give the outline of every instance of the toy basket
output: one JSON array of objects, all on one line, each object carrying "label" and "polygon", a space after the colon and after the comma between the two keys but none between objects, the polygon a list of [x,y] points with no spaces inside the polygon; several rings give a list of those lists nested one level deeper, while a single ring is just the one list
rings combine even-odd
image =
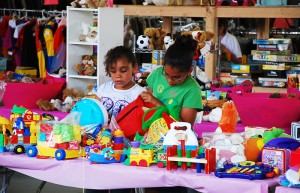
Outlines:
[{"label": "toy basket", "polygon": [[269,98],[270,93],[242,93],[240,94],[232,94],[232,98],[235,105],[237,109],[242,122],[244,126],[250,126],[273,127],[277,127],[285,129],[286,133],[290,133],[290,128],[291,122],[298,121],[300,120],[300,115],[299,111],[300,105],[300,101],[298,97],[292,98],[287,98],[287,94],[280,93],[280,98]]},{"label": "toy basket", "polygon": [[50,77],[48,77],[36,83],[14,83],[8,82],[6,86],[6,90],[3,97],[2,101],[3,101],[5,107],[11,108],[15,105],[21,106],[32,109],[33,108],[38,108],[36,101],[40,99],[48,100],[57,98],[65,84],[65,80],[63,79],[56,78]]},{"label": "toy basket", "polygon": [[[219,91],[226,92],[227,94],[227,98],[231,98],[231,94],[233,93],[237,93],[238,94],[242,92],[245,93],[250,93],[252,92],[253,84],[250,80],[246,80],[244,81],[243,81],[240,85],[232,87],[222,88],[218,88],[217,89],[216,84],[212,84],[211,86],[211,90],[214,91]],[[221,80],[217,80],[217,81],[222,82]]]}]

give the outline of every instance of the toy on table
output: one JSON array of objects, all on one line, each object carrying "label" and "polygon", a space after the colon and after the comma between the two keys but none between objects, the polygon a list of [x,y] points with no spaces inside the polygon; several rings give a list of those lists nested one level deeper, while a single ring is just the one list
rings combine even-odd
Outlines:
[{"label": "toy on table", "polygon": [[9,136],[13,133],[12,128],[12,126],[9,120],[1,116],[0,117],[0,153],[3,152],[5,152],[5,147],[7,144],[9,140]]},{"label": "toy on table", "polygon": [[71,119],[76,119],[77,115],[74,113],[70,113],[65,119],[60,122],[50,121],[45,121],[41,122],[36,125],[37,136],[37,146],[29,146],[26,150],[26,152],[29,157],[33,157],[37,156],[39,158],[43,158],[54,157],[58,160],[62,160],[72,158],[80,157],[85,155],[83,148],[80,146],[81,138],[81,132],[80,125],[76,124],[76,120],[73,120],[73,122],[69,121]]},{"label": "toy on table", "polygon": [[211,133],[207,132],[202,134],[203,138],[203,144],[204,148],[216,148],[217,152],[217,168],[222,168],[225,163],[230,163],[237,164],[243,161],[246,161],[246,158],[244,154],[244,144],[243,146],[244,140],[243,135],[239,133],[223,133],[219,127],[216,131],[217,132]]},{"label": "toy on table", "polygon": [[175,122],[171,124],[171,128],[167,134],[164,139],[163,145],[166,152],[166,162],[167,170],[176,169],[180,165],[183,170],[187,170],[188,165],[192,168],[197,168],[197,172],[201,172],[200,164],[205,164],[206,173],[209,173],[215,169],[216,161],[216,152],[214,148],[206,150],[205,159],[203,159],[205,155],[200,156],[198,149],[199,144],[196,136],[191,129],[191,124],[184,122]]},{"label": "toy on table", "polygon": [[288,169],[291,152],[291,150],[287,149],[266,148],[263,148],[262,151],[262,162],[263,164],[278,168],[280,171],[280,173],[285,173],[287,169]]},{"label": "toy on table", "polygon": [[12,151],[17,154],[20,154],[25,153],[25,149],[29,146],[31,145],[35,145],[37,143],[36,132],[36,123],[42,120],[42,116],[25,108],[21,107],[19,107],[15,105],[12,110],[12,114],[10,117],[11,122],[13,123],[12,128],[12,132],[8,142],[6,146],[6,150],[8,151]]},{"label": "toy on table", "polygon": [[279,177],[279,183],[283,186],[285,186],[293,188],[300,188],[300,170],[299,166],[297,167],[296,167],[292,169],[287,170],[285,174]]},{"label": "toy on table", "polygon": [[151,163],[156,163],[156,162],[154,158],[154,152],[155,154],[154,147],[151,145],[140,145],[140,142],[138,141],[132,141],[131,144],[133,146],[124,151],[127,156],[126,160],[124,161],[124,165],[130,166],[134,166],[149,167]]},{"label": "toy on table", "polygon": [[239,178],[253,180],[261,179],[270,178],[274,177],[276,174],[273,167],[264,165],[265,164],[259,163],[255,164],[257,163],[250,161],[245,161],[237,165],[233,165],[231,164],[227,165],[226,164],[224,168],[217,169],[215,172],[215,176],[219,177],[220,178]]},{"label": "toy on table", "polygon": [[238,119],[238,113],[236,108],[232,101],[228,101],[223,104],[222,110],[222,114],[221,119],[219,122],[219,126],[222,130],[224,132],[235,133],[236,131],[236,126]]}]

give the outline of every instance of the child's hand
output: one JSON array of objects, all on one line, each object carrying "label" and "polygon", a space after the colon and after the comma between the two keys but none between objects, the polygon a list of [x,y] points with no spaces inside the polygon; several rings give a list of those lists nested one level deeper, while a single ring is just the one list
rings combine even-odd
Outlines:
[{"label": "child's hand", "polygon": [[144,102],[148,102],[153,104],[157,106],[159,106],[163,104],[155,97],[149,92],[143,91],[140,95]]}]

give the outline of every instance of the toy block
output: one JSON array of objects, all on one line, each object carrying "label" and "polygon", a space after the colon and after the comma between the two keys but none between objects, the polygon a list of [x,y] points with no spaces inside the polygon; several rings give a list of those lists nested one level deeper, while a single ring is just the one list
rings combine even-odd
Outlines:
[{"label": "toy block", "polygon": [[63,143],[62,136],[60,135],[53,135],[53,141],[56,143]]},{"label": "toy block", "polygon": [[75,150],[79,150],[79,145],[78,141],[72,141],[70,142],[69,143],[69,149]]},{"label": "toy block", "polygon": [[4,135],[2,134],[0,134],[0,147],[3,147],[4,145]]},{"label": "toy block", "polygon": [[24,136],[24,142],[25,144],[29,144],[30,142],[30,136]]},{"label": "toy block", "polygon": [[30,133],[36,133],[36,122],[31,122],[30,125],[29,129],[30,127]]},{"label": "toy block", "polygon": [[30,138],[30,144],[36,144],[37,142],[37,137],[35,135],[31,135]]},{"label": "toy block", "polygon": [[24,129],[24,136],[30,136],[30,132],[28,128]]},{"label": "toy block", "polygon": [[0,147],[0,153],[6,152],[5,151],[5,147]]},{"label": "toy block", "polygon": [[124,136],[123,138],[123,136],[121,137],[114,137],[113,140],[114,138],[114,143],[117,144],[123,143]]},{"label": "toy block", "polygon": [[123,143],[119,144],[114,143],[113,145],[113,149],[116,150],[123,150],[123,149],[125,146]]},{"label": "toy block", "polygon": [[69,149],[69,143],[63,143],[59,144],[55,144],[55,148],[60,149],[65,149],[65,150]]},{"label": "toy block", "polygon": [[205,164],[205,172],[206,174],[210,174],[212,172],[216,169],[216,149],[214,148],[210,149],[206,149],[205,152],[205,159],[207,160],[207,164]]},{"label": "toy block", "polygon": [[17,144],[18,142],[18,136],[16,135],[12,135],[10,139],[10,143],[13,144]]},{"label": "toy block", "polygon": [[24,136],[22,135],[18,135],[18,144],[23,144],[24,142]]},{"label": "toy block", "polygon": [[40,135],[39,140],[40,141],[46,142],[46,133],[42,133],[41,131]]},{"label": "toy block", "polygon": [[46,133],[50,133],[54,130],[53,129],[52,125],[46,124],[41,124],[40,127],[40,132]]},{"label": "toy block", "polygon": [[15,129],[16,134],[19,135],[19,134],[23,135],[24,134],[24,130],[22,129]]}]

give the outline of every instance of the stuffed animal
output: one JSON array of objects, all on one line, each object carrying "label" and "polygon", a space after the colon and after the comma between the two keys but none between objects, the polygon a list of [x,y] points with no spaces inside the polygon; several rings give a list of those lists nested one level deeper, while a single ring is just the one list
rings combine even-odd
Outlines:
[{"label": "stuffed animal", "polygon": [[75,8],[87,8],[87,5],[85,0],[73,0],[75,1],[71,2],[71,6]]},{"label": "stuffed animal", "polygon": [[222,130],[224,132],[235,133],[236,131],[236,126],[238,119],[238,113],[236,108],[232,101],[228,101],[223,104],[222,111],[222,116],[220,121],[219,122],[219,126]]},{"label": "stuffed animal", "polygon": [[145,28],[144,31],[144,35],[148,36],[149,38],[149,42],[148,49],[150,50],[154,50],[156,47],[156,41],[160,36],[160,32],[158,28]]},{"label": "stuffed animal", "polygon": [[166,50],[173,44],[174,44],[174,40],[172,39],[170,35],[168,35],[164,37],[164,46]]},{"label": "stuffed animal", "polygon": [[39,99],[36,103],[39,107],[39,109],[47,111],[54,111],[55,109],[54,105],[48,100]]},{"label": "stuffed animal", "polygon": [[166,48],[165,49],[164,38],[165,38],[167,34],[166,31],[165,31],[161,28],[159,28],[158,31],[159,32],[158,37],[156,41],[156,45],[155,49],[158,50],[165,50]]},{"label": "stuffed animal", "polygon": [[73,89],[69,89],[67,88],[63,90],[63,100],[57,99],[51,99],[51,101],[50,101],[57,110],[63,112],[70,112],[73,106],[76,102],[84,97],[84,94],[80,92],[76,89],[72,88]]},{"label": "stuffed animal", "polygon": [[201,68],[197,66],[196,69],[196,77],[200,82],[201,83],[200,86],[202,90],[206,90],[210,89],[211,85],[211,81],[208,76]]},{"label": "stuffed animal", "polygon": [[112,4],[111,0],[85,0],[88,8],[92,8],[94,9],[100,7],[112,7],[112,5],[110,4]]},{"label": "stuffed animal", "polygon": [[97,59],[93,56],[89,55],[84,55],[83,54],[81,63],[76,64],[75,63],[74,68],[78,73],[80,75],[85,75],[92,76],[96,74],[97,66],[97,62],[96,64]]},{"label": "stuffed animal", "polygon": [[124,28],[124,46],[130,48],[132,48],[133,44],[134,35],[134,31],[132,29],[132,25],[129,23],[127,23]]}]

